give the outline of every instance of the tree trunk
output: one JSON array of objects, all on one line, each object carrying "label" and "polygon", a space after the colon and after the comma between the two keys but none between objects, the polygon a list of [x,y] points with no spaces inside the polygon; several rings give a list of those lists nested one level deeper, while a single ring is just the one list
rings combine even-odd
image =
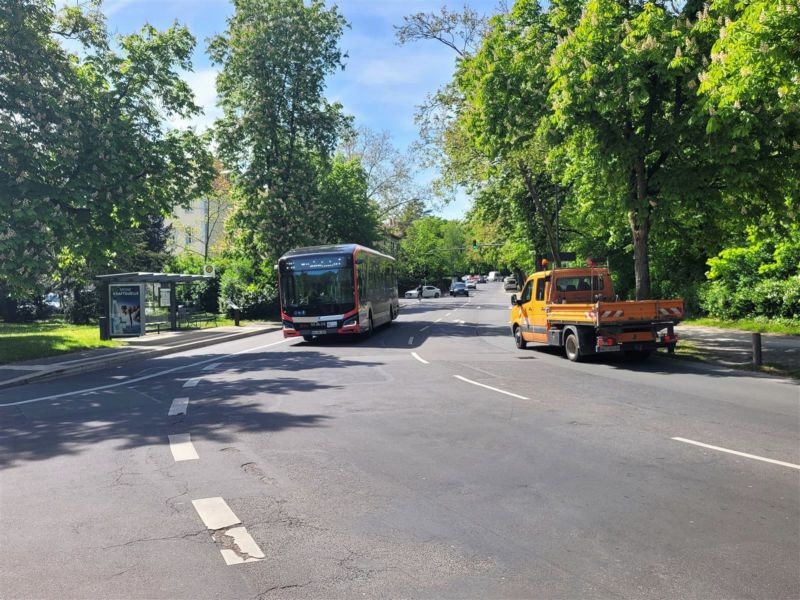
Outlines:
[{"label": "tree trunk", "polygon": [[631,181],[634,187],[632,191],[633,201],[633,207],[628,213],[629,223],[631,228],[634,250],[635,288],[636,300],[650,299],[649,248],[648,244],[651,221],[650,217],[651,207],[647,191],[647,175],[643,157],[636,161],[632,174]]},{"label": "tree trunk", "polygon": [[533,201],[537,211],[542,221],[546,236],[553,258],[553,267],[560,267],[560,258],[558,245],[552,222],[548,219],[548,212],[544,206],[537,188],[526,165],[521,161],[519,161],[519,167],[529,195]]}]

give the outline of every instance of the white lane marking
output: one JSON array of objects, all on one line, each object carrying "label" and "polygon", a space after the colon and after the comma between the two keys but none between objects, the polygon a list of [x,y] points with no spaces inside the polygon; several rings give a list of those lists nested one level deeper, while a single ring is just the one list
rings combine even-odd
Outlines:
[{"label": "white lane marking", "polygon": [[214,497],[191,501],[207,529],[213,531],[212,537],[216,542],[218,536],[231,538],[232,544],[239,551],[229,548],[221,548],[220,551],[227,566],[249,562],[256,562],[266,557],[252,537],[241,524],[240,520],[233,512],[222,497]]},{"label": "white lane marking", "polygon": [[506,391],[471,380],[458,375],[454,375],[454,377],[468,383],[488,389],[510,396],[523,400],[529,400],[529,398]]},{"label": "white lane marking", "polygon": [[[204,365],[216,360],[217,362],[220,358],[218,357],[176,367],[155,373],[111,384],[87,388],[20,401],[0,404],[0,407],[16,406],[50,400],[109,389],[132,384],[162,376],[171,373]],[[295,339],[293,338],[287,338],[267,344],[227,354],[227,358],[277,345]]]},{"label": "white lane marking", "polygon": [[223,534],[233,539],[233,543],[239,550],[241,554],[237,553],[233,549],[223,548],[220,551],[225,561],[226,565],[232,565],[253,562],[257,562],[265,558],[265,555],[244,527],[240,526],[228,529],[224,533],[220,532],[216,533],[213,537],[217,535]]},{"label": "white lane marking", "polygon": [[169,435],[170,450],[171,450],[173,457],[176,462],[190,460],[197,460],[199,457],[191,441],[190,434],[179,434]]},{"label": "white lane marking", "polygon": [[182,387],[184,388],[188,388],[195,387],[199,384],[201,378],[194,378],[187,380]]},{"label": "white lane marking", "polygon": [[426,360],[420,357],[416,352],[412,352],[411,354],[415,359],[424,364],[429,364],[429,361]]},{"label": "white lane marking", "polygon": [[216,369],[222,363],[217,362],[206,366],[203,369],[203,371],[210,371]]},{"label": "white lane marking", "polygon": [[188,405],[189,399],[188,397],[179,397],[174,399],[168,412],[168,416],[172,416],[182,414],[187,414]]},{"label": "white lane marking", "polygon": [[412,337],[409,337],[408,342],[409,345],[413,344],[414,336],[410,336]]},{"label": "white lane marking", "polygon": [[435,323],[437,323],[443,320],[441,319],[443,318],[440,318],[436,320]]},{"label": "white lane marking", "polygon": [[426,330],[431,326],[426,326],[422,328],[421,327],[420,332],[421,332]]},{"label": "white lane marking", "polygon": [[465,321],[463,320],[459,320],[458,323],[461,324],[465,324]]},{"label": "white lane marking", "polygon": [[193,500],[192,503],[201,519],[209,530],[216,530],[223,529],[241,524],[241,522],[232,511],[222,497],[213,497],[203,499]]},{"label": "white lane marking", "polygon": [[738,451],[712,445],[680,437],[673,437],[670,439],[677,441],[731,454],[743,457],[761,461],[800,470],[800,465],[763,457]]}]

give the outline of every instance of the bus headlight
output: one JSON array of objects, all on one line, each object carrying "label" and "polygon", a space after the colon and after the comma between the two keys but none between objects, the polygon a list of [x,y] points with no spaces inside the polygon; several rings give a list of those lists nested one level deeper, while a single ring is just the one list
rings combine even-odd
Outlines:
[{"label": "bus headlight", "polygon": [[352,327],[357,325],[358,323],[358,315],[356,314],[344,320],[342,327]]}]

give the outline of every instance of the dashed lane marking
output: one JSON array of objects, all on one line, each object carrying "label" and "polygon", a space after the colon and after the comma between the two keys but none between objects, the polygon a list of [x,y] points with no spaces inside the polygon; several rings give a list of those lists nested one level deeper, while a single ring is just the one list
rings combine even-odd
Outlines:
[{"label": "dashed lane marking", "polygon": [[421,327],[420,332],[421,332],[426,330],[431,326],[426,326],[422,328]]},{"label": "dashed lane marking", "polygon": [[185,388],[189,388],[196,387],[199,383],[201,378],[193,378],[188,380],[184,383],[182,387]]},{"label": "dashed lane marking", "polygon": [[209,530],[217,530],[226,528],[241,524],[241,523],[222,497],[213,497],[203,499],[193,500],[192,503],[201,519]]},{"label": "dashed lane marking", "polygon": [[189,398],[187,397],[179,397],[174,399],[168,412],[168,416],[178,415],[187,413]]},{"label": "dashed lane marking", "polygon": [[411,354],[415,359],[424,364],[429,364],[429,361],[426,360],[420,357],[416,352],[412,352]]},{"label": "dashed lane marking", "polygon": [[[154,373],[115,383],[72,391],[14,402],[0,404],[0,407],[5,407],[22,405],[89,393],[129,385],[162,376],[171,373],[204,365],[216,360],[218,361],[219,357],[212,358],[201,361],[168,369]],[[287,338],[267,344],[246,349],[228,354],[227,356],[235,356],[259,350],[289,341],[294,338]]]},{"label": "dashed lane marking", "polygon": [[217,368],[222,363],[217,362],[206,366],[201,370],[206,371],[211,371]]},{"label": "dashed lane marking", "polygon": [[264,554],[250,534],[246,530],[243,526],[229,528],[224,533],[218,532],[213,535],[215,542],[218,535],[225,536],[232,539],[232,544],[235,549],[227,548],[219,549],[225,561],[226,565],[232,565],[253,562],[257,562],[265,558]]},{"label": "dashed lane marking", "polygon": [[795,469],[800,470],[800,465],[759,456],[725,448],[712,445],[680,437],[673,437],[670,439],[677,441],[701,447],[718,451],[756,460],[774,464]]},{"label": "dashed lane marking", "polygon": [[174,460],[177,462],[189,460],[197,460],[199,457],[191,441],[190,434],[179,434],[169,435],[170,450],[171,450]]},{"label": "dashed lane marking", "polygon": [[221,546],[220,551],[226,565],[232,565],[259,561],[265,558],[265,555],[240,521],[221,496],[196,500],[192,501],[196,511],[205,525],[212,533],[212,539]]},{"label": "dashed lane marking", "polygon": [[519,395],[497,388],[480,383],[463,377],[459,375],[454,375],[454,377],[465,382],[488,389],[503,394],[517,398],[523,400],[529,400],[529,398]]},{"label": "dashed lane marking", "polygon": [[414,336],[410,336],[408,340],[408,345],[409,345],[413,344]]}]

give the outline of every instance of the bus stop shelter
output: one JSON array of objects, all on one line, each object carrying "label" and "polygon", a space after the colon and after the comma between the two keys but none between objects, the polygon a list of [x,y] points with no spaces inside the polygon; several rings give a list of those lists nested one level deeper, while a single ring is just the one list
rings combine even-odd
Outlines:
[{"label": "bus stop shelter", "polygon": [[176,285],[208,280],[204,275],[134,272],[136,273],[115,273],[94,276],[98,286],[101,299],[101,313],[99,322],[101,339],[109,339],[113,337],[139,336],[146,334],[147,314],[146,307],[147,301],[145,285],[155,283],[158,287],[158,306],[169,309],[167,323],[170,330],[178,330],[178,309],[176,291]]}]

